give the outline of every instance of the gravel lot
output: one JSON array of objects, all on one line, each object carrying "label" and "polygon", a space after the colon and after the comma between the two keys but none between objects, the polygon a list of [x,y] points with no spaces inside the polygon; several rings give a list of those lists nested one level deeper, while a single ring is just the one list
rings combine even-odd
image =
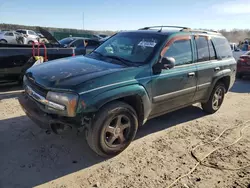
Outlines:
[{"label": "gravel lot", "polygon": [[[0,93],[0,188],[13,188],[40,187],[62,188],[71,187],[118,187],[147,187],[166,188],[178,177],[187,173],[194,167],[197,162],[190,154],[190,149],[200,143],[215,139],[225,128],[234,127],[236,128],[228,131],[215,143],[197,148],[195,153],[199,158],[208,153],[218,146],[226,145],[236,140],[243,125],[238,124],[250,119],[250,79],[245,79],[237,82],[227,95],[221,109],[216,114],[207,115],[202,112],[198,104],[160,117],[150,121],[139,130],[136,140],[121,154],[113,158],[104,160],[93,153],[88,147],[82,134],[78,135],[71,134],[67,136],[47,135],[34,124],[22,111],[17,100],[18,92],[13,92],[20,88],[14,88],[12,93],[4,93],[3,88]],[[173,187],[196,188],[236,188],[240,187],[245,188],[250,187],[250,168],[233,171],[223,170],[199,165],[192,174],[178,181]],[[211,163],[215,165],[233,168],[241,167],[250,163],[250,126],[244,130],[244,136],[237,144],[215,152],[205,160],[206,165]]]}]

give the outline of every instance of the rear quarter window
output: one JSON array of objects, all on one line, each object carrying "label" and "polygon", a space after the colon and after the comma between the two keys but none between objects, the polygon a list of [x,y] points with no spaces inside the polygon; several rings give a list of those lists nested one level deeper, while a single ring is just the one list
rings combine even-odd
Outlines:
[{"label": "rear quarter window", "polygon": [[222,37],[214,37],[213,36],[212,41],[215,47],[216,52],[218,57],[222,59],[227,58],[233,57],[232,51],[229,43],[226,38]]}]

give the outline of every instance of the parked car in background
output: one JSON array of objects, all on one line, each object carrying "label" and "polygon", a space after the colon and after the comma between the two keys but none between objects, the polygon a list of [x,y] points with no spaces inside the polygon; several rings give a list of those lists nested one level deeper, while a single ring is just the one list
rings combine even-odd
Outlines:
[{"label": "parked car in background", "polygon": [[239,59],[241,55],[242,55],[247,51],[244,51],[238,47],[236,43],[230,43],[230,46],[234,57],[237,62],[238,60]]},{"label": "parked car in background", "polygon": [[[34,64],[33,57],[33,49],[31,45],[25,44],[18,44],[0,43],[0,84],[3,84],[17,82],[21,82],[24,74],[26,70]],[[80,49],[80,50],[73,47],[62,46],[49,32],[41,28],[38,28],[42,34],[46,39],[49,43],[45,43],[46,51],[45,55],[45,50],[43,45],[40,46],[39,55],[43,56],[47,55],[47,60],[52,60],[67,57],[78,55],[85,55],[85,51]],[[35,55],[38,55],[38,49],[36,46]]]},{"label": "parked car in background", "polygon": [[[205,112],[212,114],[219,110],[227,93],[235,82],[236,64],[228,40],[219,33],[202,30],[194,30],[184,27],[177,27],[175,31],[171,26],[147,27],[139,30],[122,32],[118,33],[99,46],[91,53],[85,56],[79,56],[52,61],[28,69],[24,77],[24,86],[25,92],[19,97],[19,101],[25,112],[35,123],[43,129],[59,134],[71,129],[84,130],[88,144],[97,154],[105,157],[119,154],[128,146],[135,137],[138,127],[143,125],[150,119],[178,109],[186,107],[199,102]],[[166,30],[162,28],[171,28]]]},{"label": "parked car in background", "polygon": [[85,54],[88,54],[93,51],[96,47],[100,45],[100,41],[96,39],[93,39],[81,37],[67,37],[69,38],[65,38],[59,41],[60,44],[66,47],[75,47],[77,51],[82,51],[83,54],[85,50]]},{"label": "parked car in background", "polygon": [[103,34],[99,34],[98,36],[102,38],[110,37],[108,36],[110,35]]},{"label": "parked car in background", "polygon": [[17,44],[21,44],[25,41],[22,40],[24,39],[22,35],[20,33],[13,31],[1,31],[0,34],[0,43],[4,43]]},{"label": "parked car in background", "polygon": [[25,39],[24,45],[25,44],[30,44],[30,45],[34,43],[34,42],[38,42],[39,41],[39,37],[36,32],[35,32],[31,30],[20,29],[16,30],[16,32],[21,33],[24,35]]},{"label": "parked car in background", "polygon": [[110,38],[110,36],[106,36],[108,37],[105,37],[99,40],[101,43],[102,43],[108,39]]},{"label": "parked car in background", "polygon": [[237,75],[236,73],[237,78],[242,78],[244,76],[250,75],[250,51],[248,52],[244,53],[246,54],[241,55],[237,62]]}]

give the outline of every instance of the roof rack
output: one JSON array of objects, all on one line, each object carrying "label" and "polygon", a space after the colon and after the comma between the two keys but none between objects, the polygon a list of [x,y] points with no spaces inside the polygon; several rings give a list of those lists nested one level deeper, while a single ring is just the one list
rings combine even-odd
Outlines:
[{"label": "roof rack", "polygon": [[212,33],[221,34],[218,31],[212,30],[195,29],[192,29],[188,27],[180,26],[152,26],[148,27],[141,28],[138,30],[147,30],[157,28],[159,28],[158,32],[161,32],[163,28],[176,28],[181,29],[178,31],[188,32],[192,32],[207,33]]},{"label": "roof rack", "polygon": [[162,28],[175,28],[182,29],[180,31],[184,29],[189,29],[191,28],[180,26],[152,26],[148,27],[141,28],[138,30],[147,30],[156,28],[160,28],[158,32],[161,32],[162,30]]},{"label": "roof rack", "polygon": [[209,30],[197,29],[193,29],[187,28],[189,29],[183,29],[180,31],[193,32],[206,33],[214,33],[221,34],[219,32],[214,30]]}]

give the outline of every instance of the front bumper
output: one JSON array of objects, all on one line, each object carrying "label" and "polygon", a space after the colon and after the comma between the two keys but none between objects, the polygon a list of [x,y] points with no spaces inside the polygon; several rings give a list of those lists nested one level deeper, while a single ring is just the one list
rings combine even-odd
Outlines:
[{"label": "front bumper", "polygon": [[28,117],[34,122],[42,129],[49,130],[51,130],[51,125],[54,124],[59,124],[67,126],[72,128],[75,127],[72,118],[61,117],[53,114],[49,114],[40,109],[44,108],[43,107],[42,104],[40,104],[30,97],[24,92],[25,93],[22,93],[18,99],[19,102],[22,108]]}]

